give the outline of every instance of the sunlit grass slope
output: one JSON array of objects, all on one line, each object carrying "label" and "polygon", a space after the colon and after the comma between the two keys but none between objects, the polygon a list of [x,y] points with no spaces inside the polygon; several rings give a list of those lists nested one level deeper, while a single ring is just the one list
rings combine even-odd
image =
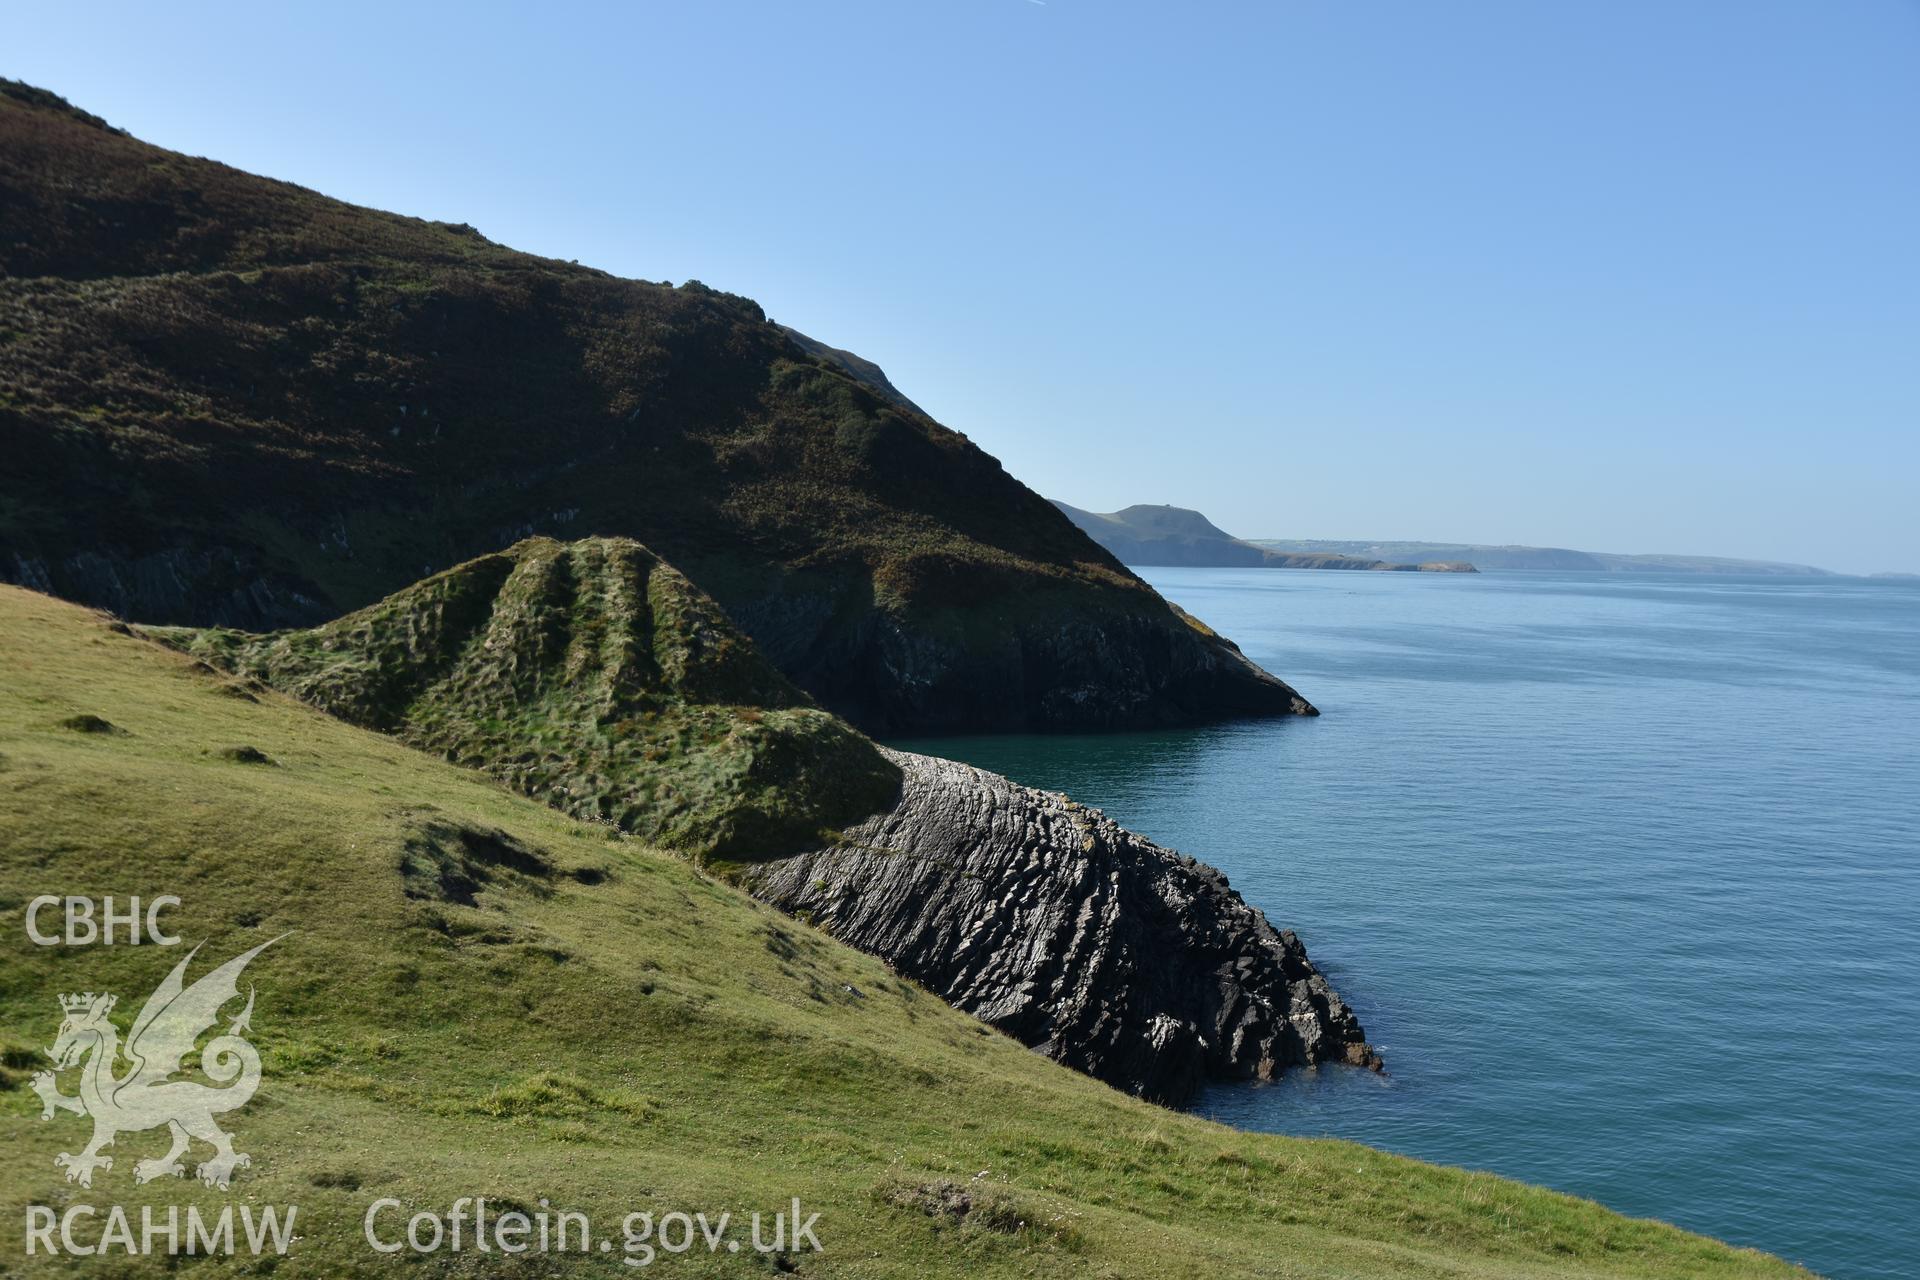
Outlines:
[{"label": "sunlit grass slope", "polygon": [[[160,1276],[167,1259],[28,1263],[20,1254],[26,1204],[298,1203],[300,1236],[277,1275],[621,1273],[608,1257],[386,1259],[363,1244],[360,1216],[380,1196],[443,1212],[457,1195],[579,1209],[608,1224],[630,1210],[770,1211],[796,1196],[819,1213],[823,1252],[783,1260],[802,1275],[1519,1276],[1782,1276],[1799,1273],[1772,1259],[1490,1176],[1432,1167],[1347,1144],[1250,1136],[1134,1101],[1021,1049],[853,952],[630,838],[570,819],[486,779],[273,694],[254,692],[80,608],[0,586],[0,1064],[0,1268]],[[157,947],[34,948],[23,935],[22,905],[46,893],[182,897],[165,921],[214,964],[287,930],[249,969],[266,1082],[228,1125],[254,1159],[225,1194],[172,1178],[136,1188],[130,1166],[165,1146],[156,1133],[125,1134],[90,1192],[65,1184],[52,1158],[85,1142],[85,1121],[69,1115],[44,1124],[28,1081],[60,1020],[57,992],[114,990],[124,1024],[181,953]],[[672,1274],[768,1274],[775,1264],[751,1252],[661,1259]],[[970,1188],[971,1213],[942,1212],[957,1196],[916,1189],[948,1180]],[[196,1275],[257,1264],[193,1262]]]}]

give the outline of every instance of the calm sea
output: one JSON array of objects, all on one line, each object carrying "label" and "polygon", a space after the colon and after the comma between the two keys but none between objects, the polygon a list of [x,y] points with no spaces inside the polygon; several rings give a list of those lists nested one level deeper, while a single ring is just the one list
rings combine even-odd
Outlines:
[{"label": "calm sea", "polygon": [[1341,1067],[1207,1093],[1199,1110],[1242,1128],[1346,1137],[1429,1160],[1487,1169],[1783,1255],[1835,1278],[1920,1276],[1920,584],[1846,579],[1509,574],[1479,576],[1158,569],[1148,579],[1321,706],[1322,718],[1124,736],[969,738],[901,742],[1069,793],[1156,840],[1215,863],[1277,923],[1296,929],[1389,1061],[1385,1078]]}]

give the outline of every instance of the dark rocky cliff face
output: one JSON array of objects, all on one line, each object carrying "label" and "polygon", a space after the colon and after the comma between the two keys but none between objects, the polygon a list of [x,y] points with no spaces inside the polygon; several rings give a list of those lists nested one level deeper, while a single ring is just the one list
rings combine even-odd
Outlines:
[{"label": "dark rocky cliff face", "polygon": [[900,801],[891,811],[862,822],[831,847],[738,870],[750,892],[881,958],[952,1002],[1051,1057],[1135,1094],[1171,1104],[1185,1101],[1203,1080],[1271,1078],[1288,1067],[1328,1062],[1378,1066],[1359,1022],[1311,964],[1300,942],[1245,903],[1217,870],[1157,846],[1063,796],[1027,788],[964,764],[888,751],[905,776]]},{"label": "dark rocky cliff face", "polygon": [[668,558],[727,609],[799,685],[868,729],[891,732],[1147,725],[1311,711],[1297,693],[1193,625],[964,436],[929,419],[868,363],[772,325],[753,301],[688,282],[676,288],[513,252],[467,228],[385,214],[138,142],[40,92],[0,81],[0,577],[152,623],[266,629],[313,626],[370,604],[429,574],[531,537],[634,537]]},{"label": "dark rocky cliff face", "polygon": [[831,609],[831,596],[797,597],[791,592],[748,599],[722,597],[734,617],[775,664],[827,706],[876,736],[908,734],[932,725],[963,733],[986,725],[1015,729],[1116,729],[1196,723],[1252,714],[1320,714],[1305,698],[1243,656],[1237,646],[1173,607],[1162,616],[1116,613],[1040,589],[1016,606],[976,614],[964,609],[933,610],[911,625],[885,611],[869,609],[842,623],[814,620]]}]

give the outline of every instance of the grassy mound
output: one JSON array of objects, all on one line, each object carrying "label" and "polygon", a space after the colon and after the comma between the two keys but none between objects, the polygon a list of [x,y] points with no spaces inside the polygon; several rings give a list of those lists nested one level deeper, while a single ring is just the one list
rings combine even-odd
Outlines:
[{"label": "grassy mound", "polygon": [[741,859],[787,852],[885,807],[897,793],[900,773],[862,736],[812,703],[764,660],[710,599],[637,542],[595,538],[568,545],[537,537],[441,573],[359,612],[314,629],[271,634],[156,628],[154,634],[221,668],[287,692],[357,724],[391,733],[454,762],[481,769],[572,814],[689,851]]},{"label": "grassy mound", "polygon": [[[7,1269],[41,1269],[17,1252],[27,1204],[172,1205],[299,1204],[298,1236],[279,1276],[612,1273],[607,1256],[508,1259],[444,1253],[404,1265],[367,1249],[361,1215],[379,1197],[442,1214],[459,1195],[583,1211],[599,1226],[632,1211],[770,1212],[796,1195],[814,1212],[825,1253],[798,1252],[777,1265],[820,1276],[1766,1277],[1802,1274],[1773,1259],[1494,1177],[1425,1165],[1344,1143],[1249,1135],[1132,1100],[997,1036],[867,958],[607,826],[583,824],[460,768],[266,690],[235,698],[228,678],[77,607],[0,586],[0,900],[14,924],[0,943],[0,1206]],[[163,922],[214,964],[290,929],[247,970],[258,991],[250,1035],[266,1061],[260,1094],[225,1121],[252,1160],[227,1194],[168,1178],[135,1186],[131,1164],[164,1150],[164,1136],[126,1133],[89,1193],[64,1183],[52,1157],[84,1142],[85,1121],[66,1114],[43,1124],[29,1081],[60,1020],[59,991],[115,991],[123,1024],[181,954],[161,947],[36,948],[17,926],[27,898],[46,893],[182,897]],[[696,1253],[660,1262],[676,1274],[773,1275],[766,1259]],[[71,1274],[175,1275],[170,1261],[78,1259]],[[60,726],[72,716],[102,717],[125,733],[82,733]],[[242,765],[222,753],[246,743],[278,766]],[[195,1274],[239,1271],[194,1260]]]}]

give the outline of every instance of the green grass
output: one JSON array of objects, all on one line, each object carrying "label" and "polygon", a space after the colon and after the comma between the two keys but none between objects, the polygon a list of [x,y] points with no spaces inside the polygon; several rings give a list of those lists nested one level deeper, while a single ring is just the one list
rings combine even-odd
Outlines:
[{"label": "green grass", "polygon": [[246,680],[268,684],[359,725],[388,732],[450,761],[481,769],[572,814],[690,852],[742,861],[810,847],[894,801],[900,772],[855,730],[819,708],[767,663],[710,598],[636,542],[588,538],[569,545],[537,537],[446,571],[360,611],[317,628],[259,635],[220,629],[149,628],[145,631]]},{"label": "green grass", "polygon": [[[491,781],[269,691],[232,689],[232,679],[74,606],[0,586],[0,919],[8,920],[0,995],[0,1270],[18,1266],[24,1207],[73,1197],[51,1160],[84,1140],[79,1117],[42,1123],[26,1081],[59,1021],[55,992],[109,989],[136,1006],[179,956],[155,947],[33,948],[19,929],[21,906],[39,892],[182,897],[165,922],[216,961],[291,929],[248,970],[259,991],[252,1032],[268,1064],[261,1094],[229,1124],[255,1161],[225,1194],[174,1181],[134,1188],[129,1165],[159,1150],[153,1134],[125,1135],[87,1198],[94,1203],[299,1203],[301,1238],[278,1274],[542,1274],[449,1255],[405,1266],[372,1256],[359,1237],[360,1214],[378,1196],[441,1211],[459,1194],[580,1209],[604,1224],[632,1209],[766,1211],[796,1195],[819,1213],[825,1253],[792,1259],[803,1276],[1735,1277],[1803,1275],[1779,1261],[1495,1177],[1420,1164],[1349,1144],[1244,1134],[1130,1099],[1024,1050],[856,953],[635,839],[569,818]],[[772,1274],[758,1258],[693,1255],[660,1263],[672,1274]],[[108,1266],[111,1274],[167,1275],[160,1259]],[[598,1259],[550,1259],[556,1269],[614,1274]],[[261,752],[273,767],[231,759],[236,746]],[[90,715],[120,732],[66,727]]]}]

